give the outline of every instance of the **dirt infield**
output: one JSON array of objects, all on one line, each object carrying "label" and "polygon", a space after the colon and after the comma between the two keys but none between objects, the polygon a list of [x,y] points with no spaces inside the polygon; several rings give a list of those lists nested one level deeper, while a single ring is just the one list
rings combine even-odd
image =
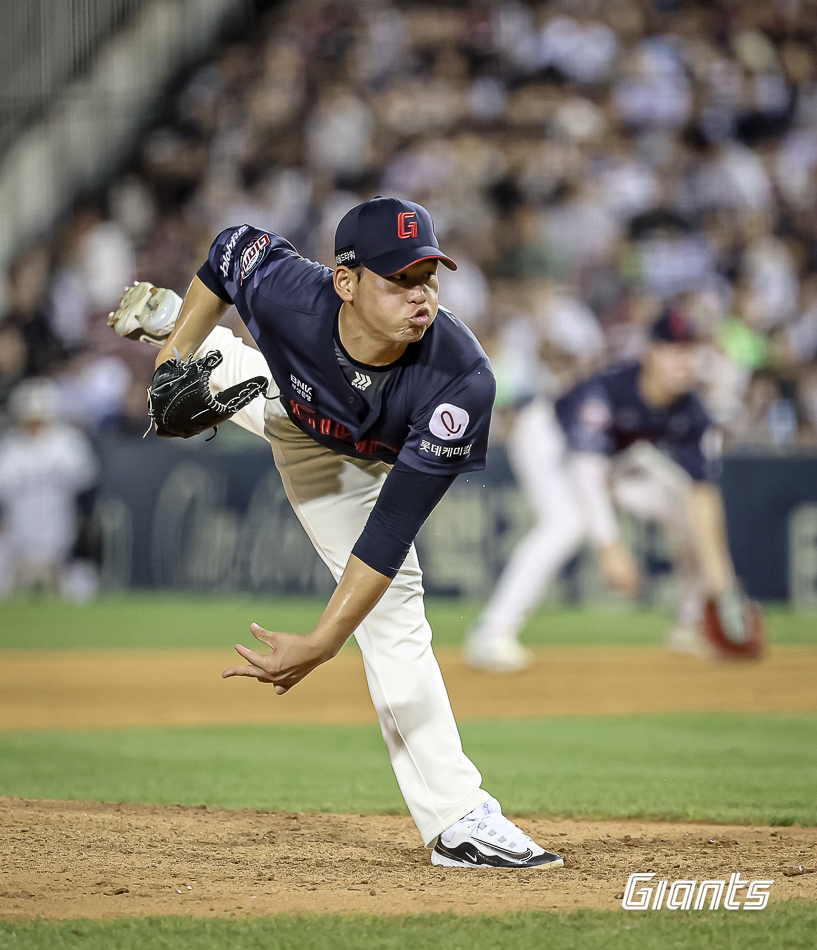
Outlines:
[{"label": "dirt infield", "polygon": [[[375,721],[359,654],[351,649],[317,670],[283,698],[251,680],[221,680],[220,671],[235,662],[232,651],[99,651],[0,651],[0,726],[1,730],[252,723],[354,723]],[[671,654],[660,648],[624,647],[540,648],[532,669],[509,676],[491,676],[466,669],[454,649],[437,651],[457,718],[462,719],[514,718],[562,714],[619,714],[649,712],[719,711],[800,712],[817,710],[817,648],[810,646],[779,646],[761,663],[717,663]]]},{"label": "dirt infield", "polygon": [[[565,855],[566,869],[546,872],[459,871],[433,868],[409,818],[235,811],[0,798],[0,918],[104,918],[137,914],[248,915],[291,911],[409,913],[449,910],[464,913],[542,909],[617,908],[629,873],[655,871],[657,879],[726,880],[737,870],[747,879],[773,879],[772,901],[796,897],[817,901],[817,829],[627,822],[524,821],[535,838]],[[347,650],[282,698],[250,681],[221,681],[220,670],[234,661],[229,651],[70,651],[62,652],[8,651],[0,654],[0,729],[79,728],[255,722],[366,722],[374,720],[358,653]],[[817,709],[817,648],[780,646],[759,664],[714,664],[649,648],[542,648],[531,671],[509,677],[493,677],[466,670],[455,651],[440,650],[440,662],[459,719],[675,711],[807,711]]]},{"label": "dirt infield", "polygon": [[200,916],[259,915],[283,912],[362,912],[384,914],[436,912],[491,913],[539,909],[618,908],[630,873],[655,872],[657,880],[727,880],[738,871],[744,880],[773,880],[771,900],[817,899],[817,829],[627,822],[523,821],[527,831],[565,856],[564,871],[476,871],[432,867],[409,818],[208,810],[192,808],[0,799],[0,918],[108,918],[120,916],[180,914]]}]

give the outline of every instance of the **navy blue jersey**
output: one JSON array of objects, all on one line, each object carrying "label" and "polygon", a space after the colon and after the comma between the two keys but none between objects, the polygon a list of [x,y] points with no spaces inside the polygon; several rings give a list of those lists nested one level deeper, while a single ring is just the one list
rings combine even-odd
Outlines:
[{"label": "navy blue jersey", "polygon": [[717,478],[719,465],[709,446],[714,443],[711,418],[696,393],[687,393],[666,408],[647,406],[640,394],[638,384],[640,363],[628,363],[612,366],[577,385],[556,402],[556,413],[570,448],[613,456],[639,441],[646,441],[661,448],[696,481],[707,481]]},{"label": "navy blue jersey", "polygon": [[341,302],[334,289],[331,269],[304,258],[282,237],[247,226],[227,229],[217,237],[198,276],[213,293],[234,304],[267,361],[285,409],[294,423],[318,442],[339,453],[357,458],[395,463],[398,459],[412,468],[428,474],[452,475],[484,468],[495,383],[487,356],[469,329],[442,307],[420,341],[410,344],[401,358],[391,366],[386,380],[369,399],[351,385],[339,363],[335,347],[336,325]]}]

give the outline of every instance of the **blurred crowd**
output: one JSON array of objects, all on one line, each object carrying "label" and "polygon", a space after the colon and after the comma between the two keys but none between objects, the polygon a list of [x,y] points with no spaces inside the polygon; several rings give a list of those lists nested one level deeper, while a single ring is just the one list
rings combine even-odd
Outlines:
[{"label": "blurred crowd", "polygon": [[50,377],[58,390],[61,416],[88,429],[143,433],[152,352],[117,339],[104,323],[125,285],[136,277],[183,293],[218,230],[245,222],[282,233],[306,256],[332,264],[335,223],[356,202],[380,193],[408,197],[430,208],[442,246],[461,266],[441,279],[441,302],[472,327],[490,353],[499,379],[499,404],[509,406],[534,392],[553,392],[602,361],[638,355],[648,324],[666,303],[680,304],[694,314],[708,341],[701,353],[701,384],[730,444],[785,448],[817,445],[817,0],[486,0],[423,2],[292,0],[267,4],[249,33],[182,78],[158,121],[142,131],[130,160],[94,199],[77,205],[48,237],[21,251],[9,269],[6,310],[0,317],[0,413],[10,426],[12,395],[21,379]]}]

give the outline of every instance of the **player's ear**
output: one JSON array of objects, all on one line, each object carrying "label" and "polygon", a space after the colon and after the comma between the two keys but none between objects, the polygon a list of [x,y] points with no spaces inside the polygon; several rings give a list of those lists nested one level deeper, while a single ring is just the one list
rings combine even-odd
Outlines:
[{"label": "player's ear", "polygon": [[336,292],[344,302],[353,302],[355,293],[359,279],[356,271],[343,265],[339,265],[335,269],[333,277],[333,281]]}]

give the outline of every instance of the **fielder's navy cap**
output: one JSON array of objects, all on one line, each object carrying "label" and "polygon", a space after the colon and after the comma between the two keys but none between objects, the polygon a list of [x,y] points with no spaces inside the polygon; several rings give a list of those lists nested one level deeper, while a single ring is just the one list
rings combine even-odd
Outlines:
[{"label": "fielder's navy cap", "polygon": [[650,339],[657,342],[674,343],[690,343],[697,342],[698,336],[695,324],[689,316],[676,309],[666,309],[659,316],[652,325],[650,332]]},{"label": "fielder's navy cap", "polygon": [[440,251],[429,212],[419,204],[395,198],[378,196],[351,209],[339,222],[335,236],[335,264],[355,267],[362,265],[383,277],[395,274],[422,260],[438,259],[451,270],[457,270],[457,265]]}]

